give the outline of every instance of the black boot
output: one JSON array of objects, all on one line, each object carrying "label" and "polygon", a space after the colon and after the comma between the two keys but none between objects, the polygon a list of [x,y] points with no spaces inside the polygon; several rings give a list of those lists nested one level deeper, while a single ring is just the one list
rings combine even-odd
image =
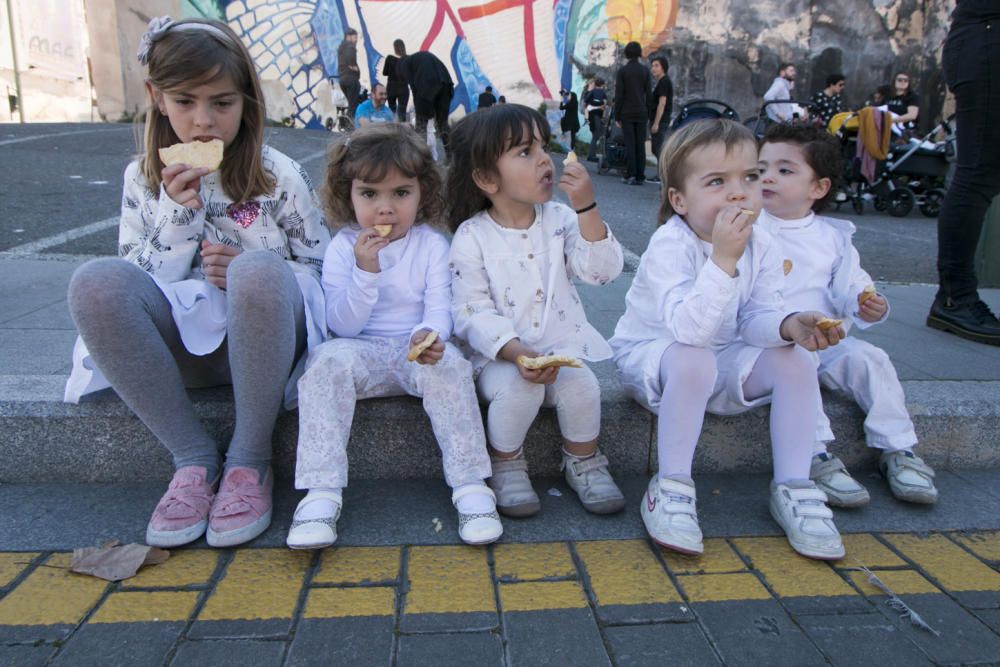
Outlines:
[{"label": "black boot", "polygon": [[953,333],[959,336],[976,342],[993,345],[1000,345],[1000,322],[983,301],[978,299],[964,303],[958,303],[949,298],[937,298],[934,302],[927,317],[926,323],[929,327]]}]

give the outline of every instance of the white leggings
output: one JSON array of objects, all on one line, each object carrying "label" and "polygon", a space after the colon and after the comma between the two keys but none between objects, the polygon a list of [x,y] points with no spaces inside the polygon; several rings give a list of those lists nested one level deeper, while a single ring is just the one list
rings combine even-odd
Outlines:
[{"label": "white leggings", "polygon": [[348,471],[347,447],[357,400],[378,397],[408,395],[421,397],[441,451],[446,482],[452,488],[465,484],[480,483],[493,473],[486,449],[481,415],[473,386],[471,365],[456,347],[447,342],[444,357],[434,365],[406,361],[409,338],[334,338],[313,349],[307,361],[306,371],[299,380],[299,432],[295,484],[297,489],[340,488],[347,485]]},{"label": "white leggings", "polygon": [[520,448],[532,423],[541,407],[555,407],[561,433],[565,440],[576,443],[590,442],[598,438],[600,429],[601,402],[599,381],[588,367],[578,368],[562,367],[554,383],[545,385],[529,382],[521,377],[514,363],[503,361],[495,361],[487,364],[479,375],[477,385],[480,398],[489,403],[487,426],[487,439],[491,447],[502,453],[512,453]]},{"label": "white leggings", "polygon": [[[775,482],[808,479],[813,435],[815,430],[819,391],[814,362],[805,350],[795,345],[763,350],[743,386],[744,397],[750,401],[771,395],[770,427]],[[718,373],[715,353],[710,349],[674,343],[662,354],[660,366],[660,381],[663,388],[658,415],[658,459],[660,476],[677,475],[690,476],[694,454],[703,425],[705,408],[714,392]]]}]

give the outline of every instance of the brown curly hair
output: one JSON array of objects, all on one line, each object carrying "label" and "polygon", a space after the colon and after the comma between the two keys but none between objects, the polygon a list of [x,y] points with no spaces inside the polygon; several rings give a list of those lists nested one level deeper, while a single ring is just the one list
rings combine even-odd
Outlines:
[{"label": "brown curly hair", "polygon": [[381,182],[393,168],[407,178],[417,178],[420,190],[420,206],[415,224],[427,223],[441,228],[444,206],[442,176],[425,141],[409,125],[394,123],[367,125],[334,142],[329,149],[327,167],[321,194],[321,199],[326,212],[327,225],[333,230],[356,222],[356,216],[351,199],[351,188],[355,178],[371,183]]},{"label": "brown curly hair", "polygon": [[829,179],[831,185],[826,195],[812,204],[813,212],[822,212],[834,199],[844,172],[844,161],[842,147],[836,138],[824,129],[805,123],[795,124],[774,124],[767,129],[761,142],[761,147],[769,143],[786,143],[801,147],[806,163],[812,170],[817,181],[823,178]]}]

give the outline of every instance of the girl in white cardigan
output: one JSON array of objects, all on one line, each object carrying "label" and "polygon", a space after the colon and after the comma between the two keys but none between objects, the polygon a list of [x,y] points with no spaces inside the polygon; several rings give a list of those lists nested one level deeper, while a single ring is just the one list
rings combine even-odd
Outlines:
[{"label": "girl in white cardigan", "polygon": [[722,120],[692,122],[673,135],[664,147],[660,170],[662,184],[661,227],[652,235],[626,299],[626,308],[611,343],[626,391],[658,416],[658,475],[651,480],[641,506],[642,518],[654,542],[685,553],[702,554],[703,546],[695,505],[696,495],[690,469],[706,411],[733,415],[770,401],[774,477],[769,508],[796,551],[812,558],[836,559],[845,555],[842,542],[825,502],[827,497],[809,480],[810,454],[820,398],[813,357],[807,351],[836,344],[844,333],[834,322],[828,330],[818,326],[824,315],[819,312],[788,313],[781,302],[782,264],[769,236],[752,225],[761,204],[756,142],[751,132],[738,123]]},{"label": "girl in white cardigan", "polygon": [[524,359],[559,354],[595,362],[611,356],[608,344],[587,321],[572,278],[600,286],[619,276],[623,265],[623,251],[598,212],[590,179],[584,166],[568,160],[558,185],[569,195],[570,207],[550,201],[555,180],[553,162],[544,149],[549,140],[548,124],[540,114],[522,105],[498,105],[465,117],[454,127],[448,182],[451,227],[456,230],[451,249],[455,333],[470,347],[480,398],[488,403],[487,436],[493,466],[489,483],[497,495],[498,510],[509,516],[528,516],[540,511],[540,502],[529,481],[522,444],[541,406],[555,407],[563,439],[562,459],[567,480],[589,512],[612,513],[623,509],[624,498],[608,472],[608,459],[597,449],[601,405],[599,383],[589,367],[551,367],[539,370],[527,369]]},{"label": "girl in white cardigan", "polygon": [[[286,542],[292,548],[321,548],[334,543],[348,471],[347,448],[356,402],[360,399],[407,394],[421,397],[442,453],[444,473],[458,514],[458,535],[469,544],[486,544],[499,538],[502,531],[493,493],[483,481],[491,472],[470,363],[448,339],[452,329],[448,241],[431,225],[439,219],[442,204],[440,176],[426,143],[406,124],[389,124],[364,127],[331,147],[324,194],[330,224],[341,227],[327,250],[321,279],[326,297],[326,323],[337,337],[321,345],[310,354],[306,371],[299,382],[299,435],[295,485],[310,491],[298,505]],[[422,352],[414,346],[429,344]]]}]

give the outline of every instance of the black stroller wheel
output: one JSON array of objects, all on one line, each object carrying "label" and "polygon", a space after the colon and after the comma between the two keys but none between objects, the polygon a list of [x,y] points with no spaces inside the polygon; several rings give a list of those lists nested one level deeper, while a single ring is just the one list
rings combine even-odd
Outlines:
[{"label": "black stroller wheel", "polygon": [[861,194],[857,194],[851,198],[852,208],[856,214],[863,214],[864,210],[864,201],[860,195]]},{"label": "black stroller wheel", "polygon": [[886,211],[887,207],[887,203],[885,199],[881,197],[876,196],[873,201],[873,205],[876,210],[882,212]]},{"label": "black stroller wheel", "polygon": [[912,192],[907,188],[898,188],[889,194],[887,202],[887,207],[890,214],[894,217],[904,217],[910,213],[914,206],[914,197]]},{"label": "black stroller wheel", "polygon": [[927,217],[932,218],[936,218],[940,213],[945,195],[945,191],[939,188],[934,188],[925,193],[923,200],[919,206],[921,213]]}]

